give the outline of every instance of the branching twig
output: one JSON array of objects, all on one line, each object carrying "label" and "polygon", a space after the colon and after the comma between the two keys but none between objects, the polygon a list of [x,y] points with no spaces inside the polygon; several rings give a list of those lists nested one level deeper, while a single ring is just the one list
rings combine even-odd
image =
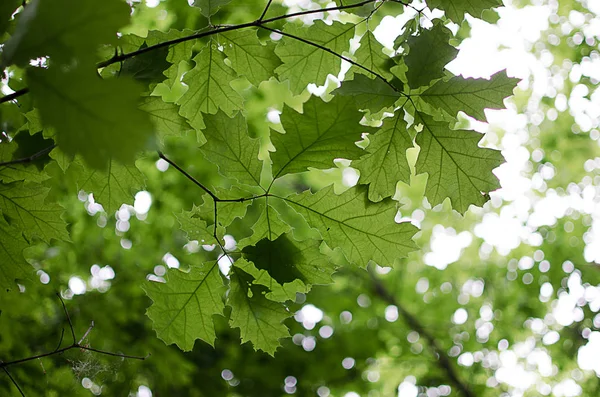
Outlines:
[{"label": "branching twig", "polygon": [[449,379],[460,392],[466,397],[476,397],[467,384],[461,380],[450,359],[435,337],[427,331],[426,327],[421,324],[417,317],[405,309],[376,276],[370,271],[372,284],[376,295],[389,304],[397,307],[399,313],[407,324],[427,341],[430,348],[436,357],[438,366],[447,375]]},{"label": "branching twig", "polygon": [[24,396],[24,394],[15,380],[8,371],[7,367],[46,357],[61,354],[72,349],[79,349],[93,352],[109,356],[131,359],[144,360],[150,356],[150,353],[144,357],[138,356],[134,356],[97,349],[81,344],[93,327],[93,323],[78,343],[77,341],[72,322],[64,301],[61,296],[57,293],[65,313],[73,338],[73,343],[66,347],[60,348],[64,334],[64,330],[63,328],[59,344],[56,349],[50,352],[40,354],[24,358],[5,362],[0,360],[0,367],[9,377],[22,396]]}]

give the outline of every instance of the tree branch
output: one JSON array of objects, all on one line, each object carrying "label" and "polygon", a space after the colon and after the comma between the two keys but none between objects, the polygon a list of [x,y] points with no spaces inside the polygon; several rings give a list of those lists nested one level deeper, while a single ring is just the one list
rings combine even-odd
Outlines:
[{"label": "tree branch", "polygon": [[[93,348],[81,344],[90,331],[93,326],[93,321],[92,325],[78,343],[75,335],[74,328],[62,297],[57,293],[63,307],[73,338],[73,343],[67,347],[61,348],[59,347],[62,342],[62,334],[59,344],[56,349],[50,352],[40,354],[24,358],[5,362],[0,360],[0,369],[4,370],[12,380],[7,370],[7,367],[46,357],[63,353],[72,349],[78,349],[90,351],[105,355],[130,359],[144,360],[150,356],[150,353],[144,357],[139,356],[135,356],[112,352]],[[18,387],[15,381],[12,382]],[[64,328],[62,333],[64,336]]]},{"label": "tree branch", "polygon": [[33,155],[26,157],[5,162],[0,163],[0,167],[31,162],[44,155],[49,153],[51,151],[56,147],[56,144],[52,144],[52,145],[43,149],[38,152],[33,154]]},{"label": "tree branch", "polygon": [[408,325],[425,339],[428,343],[431,350],[437,358],[436,362],[441,370],[445,372],[452,384],[466,397],[475,397],[475,395],[470,389],[467,383],[461,380],[453,365],[451,360],[444,350],[439,344],[436,338],[431,334],[427,330],[420,322],[418,318],[404,308],[392,294],[388,291],[380,280],[370,270],[371,281],[376,295],[389,304],[397,307],[400,314]]},{"label": "tree branch", "polygon": [[[145,47],[129,53],[117,54],[108,60],[102,61],[97,64],[97,68],[102,68],[148,52],[178,44],[184,42],[210,36],[221,33],[252,27],[264,27],[265,24],[285,19],[324,12],[337,11],[361,7],[368,4],[375,2],[379,0],[365,0],[361,2],[347,5],[296,12],[262,20],[271,2],[269,2],[262,16],[258,20],[241,24],[221,27],[205,32],[199,32],[186,36],[162,42],[151,46]],[[29,92],[29,88],[24,88],[6,96],[0,98],[0,104],[13,100]],[[383,2],[388,1],[399,3],[405,6],[410,5],[399,0],[383,0]]]}]

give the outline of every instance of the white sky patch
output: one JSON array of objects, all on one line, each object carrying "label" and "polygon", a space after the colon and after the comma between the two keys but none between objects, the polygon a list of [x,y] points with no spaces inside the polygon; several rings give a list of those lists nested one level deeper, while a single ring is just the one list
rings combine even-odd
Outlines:
[{"label": "white sky patch", "polygon": [[469,246],[472,241],[472,236],[470,232],[466,231],[457,234],[453,227],[445,228],[441,225],[437,225],[433,227],[432,236],[430,242],[430,249],[432,250],[424,255],[424,260],[427,265],[435,267],[440,270],[444,269],[450,264],[455,262],[459,259],[463,249]]},{"label": "white sky patch", "polygon": [[86,293],[87,287],[85,281],[79,277],[75,276],[74,276],[69,279],[68,284],[69,288],[72,292],[72,293],[76,295],[81,295]]}]

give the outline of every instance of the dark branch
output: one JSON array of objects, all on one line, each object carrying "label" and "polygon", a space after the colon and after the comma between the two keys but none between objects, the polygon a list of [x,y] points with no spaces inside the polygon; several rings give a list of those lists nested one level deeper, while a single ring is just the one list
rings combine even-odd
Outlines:
[{"label": "dark branch", "polygon": [[427,330],[414,315],[405,309],[392,294],[388,291],[380,280],[371,272],[371,281],[376,295],[389,304],[397,307],[400,314],[408,325],[419,334],[427,341],[430,348],[436,357],[438,366],[448,377],[453,384],[465,397],[475,397],[475,395],[470,389],[467,383],[461,380],[452,363],[450,358],[439,344],[436,338],[431,334]]},{"label": "dark branch", "polygon": [[258,21],[262,21],[265,16],[267,13],[270,6],[272,2],[272,0],[269,0]]},{"label": "dark branch", "polygon": [[26,88],[23,88],[23,89],[16,91],[13,93],[0,98],[0,104],[3,103],[11,101],[19,97],[28,93],[30,89]]},{"label": "dark branch", "polygon": [[73,344],[77,344],[77,340],[75,334],[73,325],[69,314],[63,299],[60,294],[61,293],[56,293],[56,294],[59,299],[61,303],[66,317],[68,321],[72,336],[73,340]]},{"label": "dark branch", "polygon": [[220,201],[219,198],[206,187],[201,183],[184,170],[178,165],[174,162],[168,158],[161,152],[159,150],[158,154],[160,158],[167,162],[171,165],[178,171],[195,184],[203,190],[208,194],[209,194],[214,201]]},{"label": "dark branch", "polygon": [[[78,343],[77,341],[72,323],[68,312],[61,296],[57,293],[60,300],[70,327],[73,338],[73,343],[69,346],[60,349],[60,345],[63,338],[62,334],[58,347],[53,351],[32,356],[16,360],[6,362],[0,361],[0,368],[4,370],[8,375],[7,367],[46,357],[61,354],[72,349],[78,349],[90,351],[105,355],[130,359],[144,360],[150,356],[150,354],[144,357],[128,355],[119,353],[115,353],[89,347],[81,344],[82,342],[89,333],[93,327],[93,323]],[[64,336],[64,328],[62,333]],[[19,386],[13,381],[17,387]]]},{"label": "dark branch", "polygon": [[7,368],[3,368],[4,371],[10,379],[11,381],[15,386],[21,395],[21,396],[25,397],[25,395],[24,393],[16,381],[12,376],[8,370]]},{"label": "dark branch", "polygon": [[37,152],[30,156],[5,162],[0,163],[0,167],[31,162],[44,155],[49,153],[51,151],[56,147],[56,144],[54,144],[41,150]]}]

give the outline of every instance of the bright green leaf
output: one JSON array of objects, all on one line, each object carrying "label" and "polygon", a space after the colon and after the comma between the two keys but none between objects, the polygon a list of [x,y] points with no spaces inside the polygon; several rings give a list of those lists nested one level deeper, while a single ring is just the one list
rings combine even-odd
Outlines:
[{"label": "bright green leaf", "polygon": [[262,161],[258,160],[259,146],[259,140],[252,138],[248,135],[246,119],[241,113],[237,113],[233,118],[229,118],[225,113],[219,111],[216,115],[205,115],[206,128],[204,132],[207,142],[199,148],[208,160],[218,165],[219,171],[223,176],[237,180],[239,183],[251,186],[259,186],[262,167]]},{"label": "bright green leaf", "polygon": [[230,60],[233,68],[238,75],[244,76],[254,85],[258,87],[261,82],[268,80],[273,76],[276,68],[281,64],[281,60],[274,54],[275,46],[273,42],[269,41],[266,45],[261,43],[256,34],[256,32],[252,32],[239,30],[223,33],[219,35],[220,41],[224,48],[224,52]]},{"label": "bright green leaf", "polygon": [[196,339],[200,339],[213,346],[216,338],[213,319],[213,315],[222,315],[224,307],[222,297],[224,286],[220,276],[217,261],[190,267],[190,271],[186,273],[177,269],[170,269],[165,278],[166,283],[154,282],[148,282],[143,285],[144,290],[153,303],[147,310],[147,314],[153,323],[153,328],[156,332],[158,337],[168,344],[174,343],[184,351],[191,351]]},{"label": "bright green leaf", "polygon": [[430,30],[423,30],[418,36],[410,36],[407,41],[411,51],[405,56],[405,64],[409,67],[406,75],[410,88],[416,88],[427,85],[433,80],[444,76],[444,67],[457,56],[458,50],[447,42],[452,36],[451,31],[440,23],[436,23]]},{"label": "bright green leaf", "polygon": [[[391,58],[382,52],[384,48],[375,37],[371,31],[367,31],[362,37],[360,42],[360,46],[354,55],[357,63],[387,79],[391,78],[393,76],[389,71],[389,65]],[[353,65],[350,70],[356,73],[365,74],[372,78],[372,74],[363,69]]]},{"label": "bright green leaf", "polygon": [[225,55],[219,51],[215,42],[210,41],[194,59],[196,66],[185,75],[183,82],[189,86],[187,91],[178,101],[181,105],[181,114],[188,119],[191,125],[196,128],[203,128],[202,113],[209,114],[216,114],[219,108],[229,116],[242,107],[242,97],[230,86],[230,82],[238,77],[235,72],[225,64]]},{"label": "bright green leaf", "polygon": [[484,10],[495,7],[499,7],[503,5],[502,0],[428,0],[427,3],[430,8],[438,8],[444,10],[448,18],[459,24],[462,22],[465,13],[468,13],[474,17],[479,18]]},{"label": "bright green leaf", "polygon": [[490,80],[484,79],[465,79],[460,76],[454,77],[447,81],[440,80],[420,95],[424,101],[437,108],[442,109],[454,118],[458,112],[462,111],[475,118],[482,121],[486,121],[484,110],[485,108],[494,109],[500,109],[504,108],[503,100],[507,97],[511,95],[519,80],[515,78],[509,78],[504,71],[500,71],[492,76]]},{"label": "bright green leaf", "polygon": [[[274,51],[284,63],[275,70],[281,81],[290,80],[290,90],[295,94],[301,93],[310,82],[319,85],[323,85],[328,74],[338,75],[342,63],[340,57],[325,51],[317,47],[290,37],[284,36]],[[314,24],[307,28],[302,26],[291,24],[286,25],[284,32],[328,49],[339,55],[349,50],[349,40],[354,37],[354,25],[335,22],[330,26],[318,19]]]},{"label": "bright green leaf", "polygon": [[491,172],[503,162],[503,158],[499,151],[486,148],[479,147],[478,143],[483,136],[475,131],[451,130],[447,122],[436,121],[428,115],[420,114],[415,121],[423,124],[423,129],[417,136],[416,142],[419,146],[420,150],[416,165],[416,173],[428,173],[428,178],[425,193],[432,205],[440,203],[447,197],[451,199],[452,207],[460,213],[465,213],[471,204],[481,206],[487,201],[484,195],[500,187],[497,179]]},{"label": "bright green leaf", "polygon": [[184,211],[175,215],[178,221],[182,230],[186,233],[189,240],[197,240],[200,245],[206,245],[215,244],[216,241],[213,235],[213,228],[208,226],[206,221],[201,218],[201,210],[195,206],[191,211]]},{"label": "bright green leaf", "polygon": [[333,160],[337,158],[355,159],[363,152],[355,143],[360,140],[362,133],[372,131],[371,127],[366,127],[358,124],[364,115],[357,111],[354,98],[337,96],[326,104],[319,97],[313,97],[303,105],[303,113],[299,113],[290,108],[286,107],[281,116],[281,122],[286,132],[282,134],[272,131],[271,140],[277,151],[271,154],[273,165],[272,169],[276,179],[284,174],[303,172],[310,168],[326,169],[333,167]]},{"label": "bright green leaf", "polygon": [[404,119],[404,110],[398,110],[393,117],[384,119],[382,127],[374,134],[369,136],[370,143],[366,150],[368,154],[362,156],[359,160],[353,161],[352,166],[360,171],[359,183],[369,185],[368,196],[371,201],[378,201],[395,194],[397,181],[409,183],[411,172],[406,155],[406,150],[414,146]]},{"label": "bright green leaf", "polygon": [[365,268],[371,259],[382,266],[393,265],[396,259],[404,257],[417,248],[412,239],[413,235],[417,232],[417,228],[409,223],[396,223],[394,219],[397,212],[395,202],[390,199],[386,199],[378,203],[372,203],[367,199],[366,188],[356,187],[350,189],[340,195],[336,195],[333,191],[333,187],[329,186],[314,194],[308,191],[295,195],[279,199],[286,201],[290,206],[305,217],[309,224],[318,229],[326,243],[332,248],[340,247],[349,261]]},{"label": "bright green leaf", "polygon": [[67,154],[80,154],[92,167],[104,168],[111,157],[122,162],[132,162],[137,151],[145,148],[152,139],[153,127],[146,113],[138,109],[138,102],[141,90],[136,83],[126,78],[104,80],[96,76],[93,71],[74,69],[65,72],[53,67],[46,69],[34,68],[29,70],[27,75],[31,93],[37,105],[43,122],[56,128],[59,147]]}]

